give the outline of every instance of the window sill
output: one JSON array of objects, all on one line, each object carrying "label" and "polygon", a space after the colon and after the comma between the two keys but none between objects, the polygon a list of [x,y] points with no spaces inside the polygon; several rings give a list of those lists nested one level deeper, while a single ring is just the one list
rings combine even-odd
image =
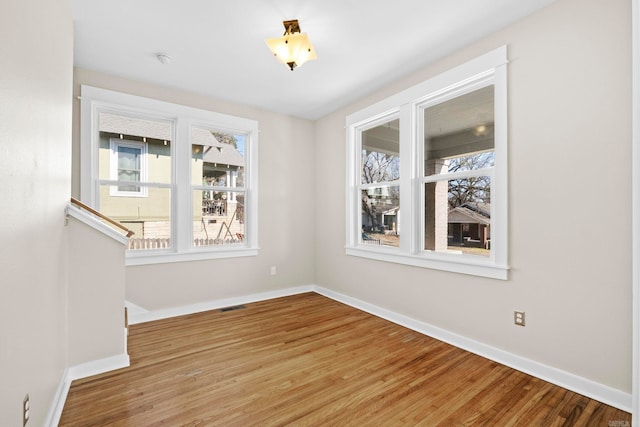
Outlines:
[{"label": "window sill", "polygon": [[392,251],[382,248],[378,249],[358,247],[346,247],[346,254],[350,256],[354,256],[388,262],[457,273],[502,280],[507,280],[509,267],[496,264],[490,261],[477,260],[472,258],[455,255],[453,256],[445,254],[414,255],[402,254],[396,251]]},{"label": "window sill", "polygon": [[259,251],[258,248],[248,248],[246,247],[232,248],[227,247],[223,250],[195,250],[188,252],[183,252],[179,253],[166,251],[147,251],[143,252],[135,251],[127,251],[125,266],[131,266],[146,265],[207,260],[242,257],[257,256]]}]

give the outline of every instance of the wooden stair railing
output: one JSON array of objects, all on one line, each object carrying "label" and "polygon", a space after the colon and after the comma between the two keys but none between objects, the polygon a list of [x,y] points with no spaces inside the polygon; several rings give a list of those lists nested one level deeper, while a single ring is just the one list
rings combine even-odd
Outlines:
[{"label": "wooden stair railing", "polygon": [[72,197],[71,199],[71,203],[77,206],[82,209],[83,209],[100,218],[112,225],[122,230],[126,233],[126,237],[131,237],[134,233],[133,231],[127,228],[121,224],[106,216],[98,211],[97,211],[78,200]]}]

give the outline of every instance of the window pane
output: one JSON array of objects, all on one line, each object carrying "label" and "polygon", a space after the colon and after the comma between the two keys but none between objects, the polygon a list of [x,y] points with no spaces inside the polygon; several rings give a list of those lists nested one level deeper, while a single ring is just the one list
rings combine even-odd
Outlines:
[{"label": "window pane", "polygon": [[193,246],[206,246],[242,243],[245,239],[245,216],[244,203],[245,197],[244,192],[204,191],[198,190],[193,192],[194,211],[193,234]]},{"label": "window pane", "polygon": [[[141,158],[143,149],[140,147],[125,146],[116,143],[114,146],[116,153],[115,153],[117,160],[117,181],[128,181],[141,182]],[[142,189],[138,186],[132,185],[122,185],[117,187],[118,191],[139,193]]]},{"label": "window pane", "polygon": [[196,127],[192,127],[191,133],[192,149],[191,169],[192,173],[192,185],[212,187],[212,190],[193,190],[193,210],[194,214],[193,233],[193,246],[211,246],[242,243],[245,239],[244,206],[244,191],[221,191],[219,187],[236,188],[244,186],[245,155],[245,136]]},{"label": "window pane", "polygon": [[117,146],[118,168],[120,170],[133,170],[140,171],[140,159],[143,151],[139,148],[133,147],[121,146]]},{"label": "window pane", "polygon": [[493,166],[494,134],[494,86],[488,86],[424,109],[424,176],[451,172],[476,169]]},{"label": "window pane", "polygon": [[362,144],[361,161],[362,165],[361,180],[362,184],[386,182],[400,179],[399,134],[399,119],[396,119],[362,132]]},{"label": "window pane", "polygon": [[463,253],[484,256],[490,256],[491,200],[491,180],[489,176],[477,177],[425,183],[425,225],[424,248],[426,250],[454,253]]},{"label": "window pane", "polygon": [[119,169],[121,170],[118,170],[118,180],[125,181],[133,181],[140,182],[140,171]]},{"label": "window pane", "polygon": [[361,190],[362,243],[367,244],[380,245],[398,247],[400,240],[399,215],[400,200],[399,197],[399,186],[383,186]]},{"label": "window pane", "polygon": [[215,131],[201,128],[192,127],[192,185],[203,186],[232,187],[239,187],[244,185],[244,178],[245,158],[244,154],[245,146],[245,136]]},{"label": "window pane", "polygon": [[171,192],[169,188],[146,187],[148,196],[143,198],[119,197],[109,197],[109,185],[100,185],[100,211],[107,216],[135,232],[130,239],[129,249],[139,250],[148,249],[159,249],[171,247],[171,230],[172,226],[171,213]]},{"label": "window pane", "polygon": [[[99,180],[120,180],[165,183],[172,183],[171,154],[171,140],[174,126],[171,122],[131,117],[120,114],[101,112],[99,116]],[[120,186],[119,191],[133,191],[131,186]]]}]

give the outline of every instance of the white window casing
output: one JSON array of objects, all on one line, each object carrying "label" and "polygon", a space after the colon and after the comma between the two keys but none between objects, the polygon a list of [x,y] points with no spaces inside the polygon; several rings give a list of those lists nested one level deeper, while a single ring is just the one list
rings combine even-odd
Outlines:
[{"label": "white window casing", "polygon": [[[390,262],[505,280],[507,279],[508,265],[507,144],[507,47],[503,46],[352,114],[346,118],[347,160],[347,217],[346,254]],[[493,86],[494,124],[494,166],[455,174],[428,175],[423,173],[424,158],[423,137],[424,133],[423,122],[419,117],[429,107],[488,86]],[[457,177],[473,177],[488,176],[491,182],[491,245],[490,256],[479,256],[424,250],[425,211],[424,194],[424,184],[428,182],[443,181]],[[360,206],[362,185],[360,181],[361,134],[365,130],[385,121],[390,117],[399,117],[399,139],[401,164],[399,181],[391,184],[400,186],[400,207],[398,213],[398,222],[402,228],[399,247],[363,244],[361,239],[362,225]]]},{"label": "white window casing", "polygon": [[[96,209],[100,209],[99,186],[107,184],[112,187],[118,184],[117,171],[110,170],[110,180],[99,179],[99,114],[104,112],[159,121],[172,124],[171,147],[171,178],[165,182],[148,182],[146,175],[140,178],[145,192],[150,188],[165,189],[171,191],[171,248],[165,249],[127,251],[126,265],[137,265],[258,255],[258,125],[257,121],[128,94],[82,85],[81,90],[81,200]],[[225,245],[197,246],[192,245],[193,213],[191,171],[192,144],[191,133],[194,126],[202,127],[244,136],[244,185],[231,189],[243,192],[245,205],[244,239],[240,243]],[[144,144],[116,140],[112,143],[138,147]],[[145,161],[148,154],[145,147],[143,157]],[[146,174],[147,165],[140,166]],[[111,161],[110,168],[114,167]]]}]

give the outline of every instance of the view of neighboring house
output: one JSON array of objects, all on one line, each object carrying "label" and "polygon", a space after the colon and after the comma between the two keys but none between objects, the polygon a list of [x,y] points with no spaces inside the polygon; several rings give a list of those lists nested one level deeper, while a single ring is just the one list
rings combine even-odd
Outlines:
[{"label": "view of neighboring house", "polygon": [[466,203],[449,210],[448,217],[448,234],[449,246],[456,246],[479,247],[489,249],[490,243],[490,228],[491,212],[489,203],[473,202],[475,203]]},{"label": "view of neighboring house", "polygon": [[382,232],[387,231],[395,234],[399,234],[399,227],[398,216],[399,208],[397,195],[392,195],[394,187],[377,187],[363,191],[363,207],[366,206],[363,210],[362,221],[362,227],[364,231],[371,231]]},{"label": "view of neighboring house", "polygon": [[[491,208],[490,203],[480,202],[467,202],[462,205],[449,209],[446,216],[447,230],[447,244],[448,250],[458,250],[462,248],[482,248],[487,252],[471,252],[477,254],[488,255],[490,248]],[[367,243],[372,242],[380,244],[377,234],[383,234],[400,235],[399,218],[400,207],[394,204],[388,194],[388,188],[375,188],[363,192],[363,206],[368,206],[363,211],[362,220],[363,238]],[[386,245],[394,241],[391,239],[385,239]]]},{"label": "view of neighboring house", "polygon": [[[99,206],[101,211],[136,233],[130,241],[130,249],[156,249],[171,247],[171,188],[174,181],[171,161],[173,128],[171,122],[134,117],[108,112],[101,112],[99,122],[100,139],[99,152]],[[193,231],[193,246],[241,242],[244,236],[244,198],[242,192],[230,190],[242,185],[244,166],[244,158],[239,146],[241,137],[192,126],[191,130],[192,152],[191,168]]]}]

